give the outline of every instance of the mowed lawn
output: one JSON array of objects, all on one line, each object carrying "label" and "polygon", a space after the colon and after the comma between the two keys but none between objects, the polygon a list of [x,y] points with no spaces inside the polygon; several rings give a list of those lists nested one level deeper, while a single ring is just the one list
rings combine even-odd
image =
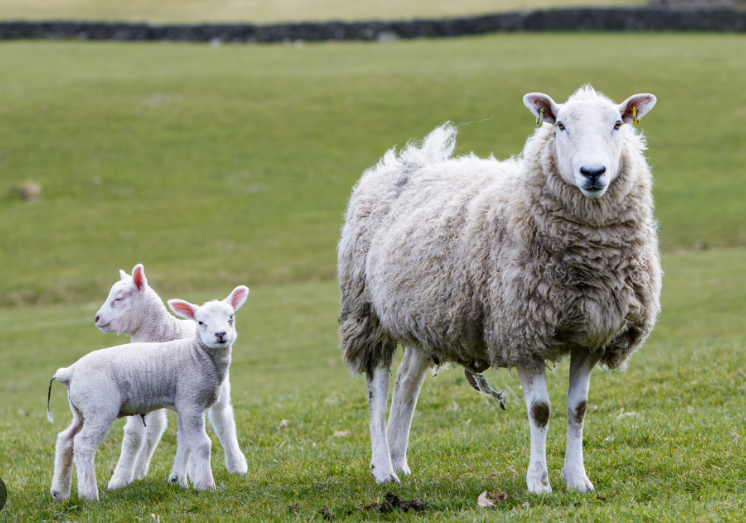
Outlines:
[{"label": "mowed lawn", "polygon": [[[746,427],[746,219],[744,62],[746,38],[722,35],[507,35],[440,41],[290,46],[222,46],[158,44],[6,43],[0,46],[0,368],[0,476],[8,486],[9,500],[0,521],[197,520],[321,520],[324,505],[338,520],[611,521],[741,521],[745,516],[746,471],[743,456]],[[391,146],[423,135],[445,120],[463,123],[457,151],[506,157],[519,152],[534,123],[520,99],[526,92],[543,90],[560,102],[586,81],[619,101],[636,92],[653,92],[660,102],[642,123],[649,143],[665,271],[662,315],[656,330],[625,371],[593,375],[585,436],[586,468],[597,492],[586,494],[567,493],[560,475],[564,453],[567,363],[548,379],[554,407],[547,450],[553,495],[527,494],[528,428],[518,379],[504,370],[487,373],[493,387],[507,390],[508,412],[469,389],[460,369],[443,370],[425,383],[412,430],[409,462],[414,473],[399,486],[376,486],[368,472],[369,443],[364,379],[353,379],[341,365],[336,334],[335,247],[346,199],[355,180]],[[239,335],[231,374],[240,442],[251,469],[245,478],[226,474],[221,446],[211,432],[217,491],[201,494],[166,484],[176,444],[174,416],[146,480],[114,493],[105,490],[121,444],[121,421],[114,425],[97,458],[101,504],[79,503],[75,486],[70,503],[54,504],[49,496],[55,436],[70,421],[63,388],[56,383],[52,393],[53,426],[44,413],[48,378],[90,350],[128,341],[96,331],[92,318],[120,270],[142,262],[152,285],[164,296],[200,301],[225,295],[240,282],[252,288],[247,305],[237,314]],[[427,504],[426,513],[373,514],[360,507],[380,501],[389,489],[405,499],[420,498]],[[491,512],[476,508],[478,494],[503,490],[509,498]],[[41,200],[29,205],[13,192],[29,180],[42,186]]]},{"label": "mowed lawn", "polygon": [[64,20],[123,21],[161,23],[242,22],[257,23],[275,23],[304,21],[355,20],[398,20],[402,19],[456,17],[517,10],[585,6],[611,7],[641,5],[645,0],[462,0],[455,2],[448,0],[379,0],[375,2],[360,0],[275,0],[269,1],[245,0],[132,0],[125,2],[115,0],[0,0],[0,20]]}]

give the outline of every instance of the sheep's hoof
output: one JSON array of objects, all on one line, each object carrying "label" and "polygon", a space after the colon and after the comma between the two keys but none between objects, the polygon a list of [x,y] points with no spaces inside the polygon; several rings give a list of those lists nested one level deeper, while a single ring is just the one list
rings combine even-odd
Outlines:
[{"label": "sheep's hoof", "polygon": [[405,462],[399,464],[395,464],[393,465],[394,471],[400,475],[407,476],[411,474],[411,470],[410,469],[405,460]]},{"label": "sheep's hoof", "polygon": [[230,461],[230,464],[226,459],[226,467],[229,472],[235,474],[246,474],[248,471],[248,467],[246,459],[243,455],[239,455]]},{"label": "sheep's hoof", "polygon": [[579,474],[568,474],[563,470],[562,474],[563,478],[567,484],[568,490],[582,493],[595,491],[593,485],[584,472]]},{"label": "sheep's hoof", "polygon": [[180,477],[176,475],[171,475],[169,478],[169,483],[179,485],[185,488],[189,487],[188,486],[188,483],[186,477]]},{"label": "sheep's hoof", "polygon": [[129,481],[119,478],[112,478],[108,484],[107,489],[112,490],[125,487],[126,486],[130,483]]},{"label": "sheep's hoof", "polygon": [[212,490],[216,488],[216,486],[213,480],[210,480],[202,482],[196,483],[194,485],[195,490],[202,491],[208,490]]},{"label": "sheep's hoof", "polygon": [[548,474],[545,470],[543,473],[535,476],[535,477],[529,474],[527,477],[527,484],[529,492],[536,494],[548,494],[552,492],[551,486],[548,478]]},{"label": "sheep's hoof", "polygon": [[378,475],[374,473],[374,477],[377,484],[383,484],[394,483],[401,486],[401,482],[396,474],[392,472],[389,473]]}]

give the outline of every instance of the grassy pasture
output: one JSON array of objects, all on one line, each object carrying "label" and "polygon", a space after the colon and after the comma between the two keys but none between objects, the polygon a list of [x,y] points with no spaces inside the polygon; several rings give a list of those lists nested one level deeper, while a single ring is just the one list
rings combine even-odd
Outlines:
[{"label": "grassy pasture", "polygon": [[[0,473],[10,493],[0,521],[68,521],[183,520],[322,520],[318,512],[325,505],[341,520],[670,521],[740,521],[744,518],[746,371],[746,222],[744,160],[746,94],[742,91],[746,38],[726,35],[506,35],[454,40],[293,46],[148,45],[7,42],[0,47],[0,330]],[[594,375],[585,437],[586,467],[598,491],[586,495],[567,493],[560,476],[563,458],[567,364],[560,365],[549,384],[554,407],[548,449],[552,496],[527,495],[528,430],[518,380],[504,371],[489,373],[492,385],[508,390],[508,412],[472,392],[457,369],[427,378],[415,418],[410,453],[411,475],[401,487],[376,487],[368,473],[369,446],[364,380],[350,379],[337,354],[334,251],[344,205],[352,184],[388,147],[422,135],[443,121],[472,122],[461,129],[459,151],[504,157],[518,153],[534,122],[519,100],[526,91],[544,91],[561,101],[587,80],[619,101],[636,92],[654,92],[660,103],[643,122],[656,179],[655,191],[665,268],[663,311],[656,331],[625,372]],[[53,391],[54,427],[45,422],[44,397],[53,370],[98,347],[128,341],[100,335],[91,319],[120,268],[128,269],[144,262],[151,284],[165,296],[199,301],[227,293],[239,282],[253,290],[238,318],[239,337],[231,370],[239,438],[250,464],[248,478],[228,475],[214,434],[213,465],[219,489],[199,494],[165,484],[175,449],[174,417],[145,481],[103,496],[98,506],[79,503],[53,504],[48,496],[55,436],[70,419],[60,386]],[[428,503],[427,514],[376,515],[354,509],[380,500],[387,490]],[[97,457],[99,486],[103,489],[117,460],[122,422],[116,423]],[[42,185],[42,199],[32,205],[17,199],[12,190],[27,179]],[[479,492],[500,489],[510,497],[493,512],[476,509]],[[283,418],[291,421],[287,429],[275,430]],[[298,516],[286,509],[298,502]]]},{"label": "grassy pasture", "polygon": [[126,2],[114,0],[13,0],[0,0],[0,19],[11,20],[104,20],[163,23],[239,22],[270,23],[293,21],[310,21],[433,18],[462,16],[528,9],[586,6],[602,6],[611,7],[642,4],[644,0],[463,0],[456,2],[445,0],[381,0],[374,2],[366,2],[362,0],[274,0],[270,2],[255,0],[150,0],[133,0]]}]

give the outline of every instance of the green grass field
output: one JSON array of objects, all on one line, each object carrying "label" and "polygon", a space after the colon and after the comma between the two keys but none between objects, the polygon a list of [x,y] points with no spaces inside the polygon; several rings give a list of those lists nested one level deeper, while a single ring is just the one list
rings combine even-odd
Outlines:
[{"label": "green grass field", "polygon": [[[0,521],[112,521],[231,520],[321,520],[324,505],[340,520],[599,521],[739,521],[744,520],[746,409],[746,218],[744,61],[746,38],[726,35],[557,35],[503,35],[455,40],[277,46],[209,46],[178,44],[10,43],[0,45],[0,347],[0,474],[10,493]],[[660,101],[642,125],[648,138],[665,271],[662,315],[655,332],[624,373],[596,373],[592,382],[585,437],[586,468],[597,490],[592,494],[567,493],[560,475],[563,458],[567,364],[561,364],[549,383],[554,408],[548,446],[552,496],[527,494],[528,429],[518,379],[504,371],[488,373],[490,383],[509,392],[507,413],[470,390],[458,368],[426,380],[413,427],[410,450],[411,475],[401,487],[376,486],[368,472],[369,444],[364,380],[351,378],[340,362],[336,333],[335,245],[351,184],[391,146],[423,135],[447,119],[462,124],[458,151],[505,157],[519,152],[534,123],[520,99],[528,91],[543,91],[561,101],[586,81],[619,101],[636,92],[654,92]],[[163,295],[197,301],[225,295],[239,282],[252,288],[248,303],[238,314],[238,337],[231,374],[240,442],[251,467],[247,478],[227,475],[217,438],[212,435],[216,492],[196,493],[166,484],[175,448],[174,416],[145,481],[103,496],[100,504],[71,503],[54,505],[49,495],[55,437],[70,419],[61,386],[53,389],[54,426],[46,422],[44,403],[49,376],[88,351],[128,340],[100,334],[93,326],[93,316],[121,268],[144,262],[151,285]],[[426,514],[372,514],[356,508],[379,501],[387,491],[427,502]],[[116,423],[97,457],[99,487],[104,489],[118,455],[122,422]],[[478,510],[475,499],[484,490],[506,492],[510,498],[493,511]],[[30,204],[18,198],[13,190],[28,180],[42,186],[41,200]]]},{"label": "green grass field", "polygon": [[240,22],[269,23],[293,21],[310,21],[433,18],[462,16],[528,9],[587,6],[612,7],[643,4],[645,0],[463,0],[456,2],[445,0],[381,0],[374,2],[359,0],[274,0],[270,1],[245,0],[133,0],[126,2],[111,0],[10,0],[0,0],[0,20],[106,20],[160,23]]}]

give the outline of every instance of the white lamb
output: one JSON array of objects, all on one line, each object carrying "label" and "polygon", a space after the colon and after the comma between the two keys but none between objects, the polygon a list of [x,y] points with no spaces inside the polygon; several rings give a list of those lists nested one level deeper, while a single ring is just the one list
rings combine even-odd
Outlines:
[{"label": "white lamb", "polygon": [[[551,492],[545,449],[550,410],[545,374],[546,364],[570,355],[567,443],[563,477],[571,490],[592,491],[583,463],[582,434],[591,372],[597,364],[619,369],[649,335],[659,311],[661,273],[651,191],[652,177],[644,155],[644,139],[629,124],[644,116],[657,102],[653,94],[637,94],[618,105],[589,87],[581,88],[564,104],[556,104],[549,96],[535,92],[524,96],[524,103],[543,124],[527,141],[521,157],[503,161],[466,156],[452,159],[456,130],[447,125],[433,131],[419,148],[410,144],[398,157],[392,149],[378,165],[365,172],[353,191],[339,245],[338,265],[341,293],[340,333],[345,362],[352,371],[366,374],[369,393],[373,475],[378,482],[400,481],[396,473],[409,474],[406,452],[413,412],[428,367],[448,362],[461,364],[475,389],[483,382],[478,374],[490,367],[515,367],[523,388],[530,423],[531,449],[526,483],[531,492]],[[398,371],[388,425],[386,419],[390,364],[398,343],[405,347],[404,359]]]},{"label": "white lamb", "polygon": [[[86,500],[98,501],[94,462],[96,450],[115,419],[126,416],[144,415],[155,410],[169,408],[178,413],[177,451],[170,477],[171,482],[187,486],[187,463],[190,457],[194,460],[194,470],[191,478],[197,490],[211,489],[215,487],[210,465],[210,440],[205,431],[205,410],[216,403],[230,366],[232,346],[236,338],[234,314],[244,303],[249,291],[246,286],[239,286],[223,301],[210,301],[200,307],[181,300],[169,300],[169,305],[176,314],[198,323],[195,335],[191,338],[162,343],[136,343],[99,350],[88,354],[69,367],[59,369],[50,382],[49,395],[54,379],[68,388],[68,398],[73,417],[72,424],[57,437],[54,477],[50,491],[55,500],[66,500],[70,494],[73,460],[77,469],[79,498]],[[48,419],[53,421],[48,406]]]},{"label": "white lamb", "polygon": [[[188,320],[179,320],[169,313],[159,296],[149,285],[141,263],[133,268],[132,277],[120,270],[120,280],[113,285],[105,302],[95,316],[95,325],[104,333],[113,332],[130,336],[133,343],[150,342],[164,342],[193,337],[195,333],[195,322]],[[167,420],[165,409],[159,409],[148,414],[143,418],[136,416],[128,417],[124,428],[121,455],[107,488],[113,489],[125,486],[146,476],[152,456],[166,428]],[[233,473],[246,473],[248,469],[247,462],[238,444],[230,396],[231,385],[227,373],[218,400],[208,411],[208,417],[225,451],[226,470]]]}]

